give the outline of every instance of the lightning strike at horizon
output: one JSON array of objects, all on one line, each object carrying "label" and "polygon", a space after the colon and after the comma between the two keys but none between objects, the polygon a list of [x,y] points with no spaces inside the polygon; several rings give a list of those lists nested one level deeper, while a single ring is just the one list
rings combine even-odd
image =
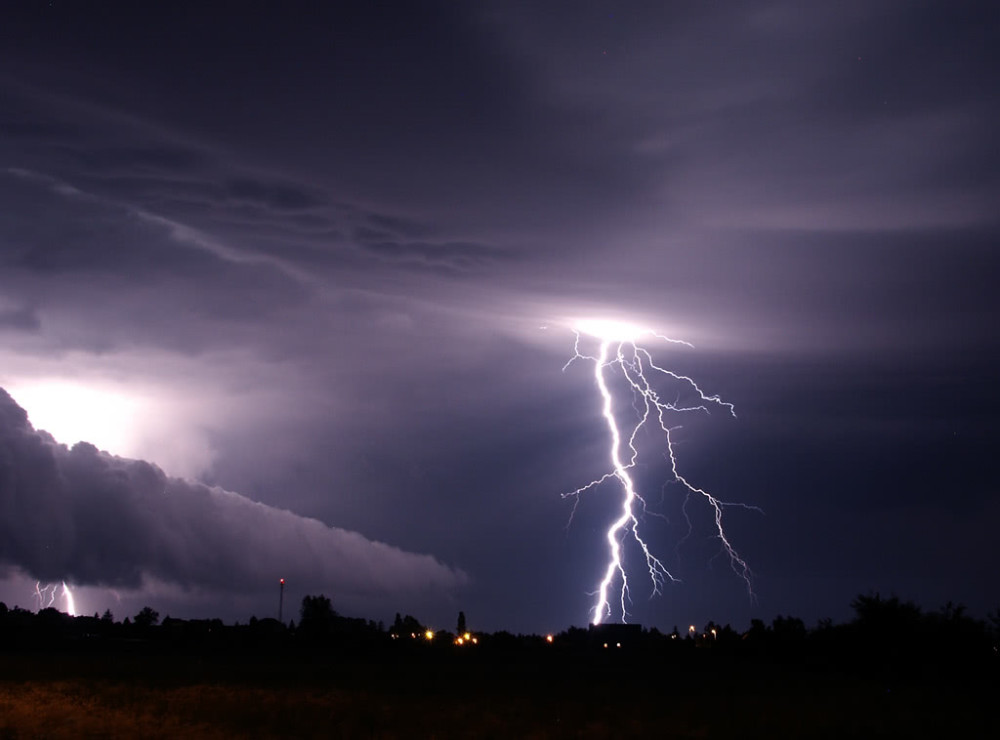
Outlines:
[{"label": "lightning strike at horizon", "polygon": [[[627,621],[630,598],[628,576],[625,568],[623,546],[630,538],[642,553],[652,586],[651,597],[660,594],[667,580],[675,582],[679,581],[654,554],[640,532],[640,514],[647,513],[646,500],[638,493],[631,472],[639,456],[636,439],[641,431],[654,417],[665,438],[665,455],[673,479],[685,488],[687,497],[696,494],[704,498],[714,512],[715,534],[735,573],[742,578],[752,599],[752,574],[747,564],[733,547],[724,532],[722,520],[723,509],[729,505],[760,511],[757,507],[721,501],[704,490],[689,483],[679,472],[667,415],[673,412],[708,411],[710,406],[722,407],[735,418],[735,407],[716,395],[707,395],[693,379],[657,365],[649,352],[637,343],[645,338],[691,347],[688,342],[667,337],[650,330],[621,322],[601,320],[580,320],[572,327],[575,335],[574,355],[564,366],[564,370],[577,360],[588,360],[594,362],[594,376],[602,401],[602,415],[609,430],[611,471],[573,491],[563,494],[578,503],[580,495],[612,478],[617,479],[623,493],[621,513],[605,532],[610,556],[596,594],[597,600],[593,609],[592,624],[599,624],[613,613],[608,594],[617,579],[621,582],[619,597],[622,623]],[[609,374],[618,369],[632,393],[637,419],[623,434],[615,413],[613,394],[608,383]],[[652,383],[653,376],[679,384],[695,397],[690,404],[681,404],[679,390],[676,401],[666,402]],[[582,336],[592,337],[600,344],[596,357],[581,351]],[[628,460],[622,458],[623,439],[627,439]]]},{"label": "lightning strike at horizon", "polygon": [[[59,595],[59,588],[60,584],[50,584],[42,588],[40,582],[36,582],[35,591],[35,596],[38,602],[38,610],[45,608],[53,607]],[[74,596],[67,584],[61,581],[63,603],[65,607],[64,611],[71,616],[77,616]]]},{"label": "lightning strike at horizon", "polygon": [[71,591],[65,582],[62,583],[63,590],[63,594],[66,606],[67,612],[70,616],[77,616],[77,614],[74,597]]}]

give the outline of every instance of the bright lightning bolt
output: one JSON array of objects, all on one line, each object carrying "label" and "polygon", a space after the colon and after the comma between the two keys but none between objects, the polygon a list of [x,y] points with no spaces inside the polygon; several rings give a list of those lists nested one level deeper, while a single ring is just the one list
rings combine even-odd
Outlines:
[{"label": "bright lightning bolt", "polygon": [[[42,587],[40,582],[36,582],[35,591],[34,595],[38,603],[38,610],[45,608],[53,607],[59,595],[59,584],[50,584]],[[74,597],[70,589],[66,583],[62,581],[61,585],[63,602],[65,605],[65,612],[71,616],[77,616],[75,601]]]},{"label": "bright lightning bolt", "polygon": [[54,586],[41,587],[40,582],[36,582],[35,590],[35,594],[38,604],[37,610],[39,611],[44,608],[51,606],[55,598]]},{"label": "bright lightning bolt", "polygon": [[[747,564],[732,546],[724,531],[722,519],[724,507],[733,505],[759,510],[755,507],[721,501],[704,490],[689,483],[679,472],[667,417],[672,413],[698,410],[708,412],[711,406],[722,407],[735,417],[734,406],[715,395],[707,395],[691,377],[678,374],[657,365],[649,352],[637,343],[645,338],[691,347],[689,343],[621,322],[602,320],[580,320],[573,327],[575,335],[574,356],[564,365],[564,370],[576,360],[593,361],[594,376],[602,401],[602,414],[609,430],[611,471],[564,496],[574,497],[577,503],[582,493],[612,478],[616,478],[623,492],[621,513],[607,530],[606,538],[609,549],[609,560],[597,591],[592,622],[597,625],[613,613],[609,593],[616,582],[620,582],[619,599],[622,623],[628,620],[629,583],[624,561],[624,544],[629,539],[635,542],[643,556],[652,586],[652,595],[660,594],[665,581],[678,581],[653,553],[640,532],[640,513],[646,513],[646,502],[637,491],[630,470],[634,468],[639,454],[635,441],[641,429],[653,418],[664,435],[666,455],[673,479],[685,488],[688,496],[695,494],[702,497],[713,510],[716,536],[733,569],[744,581],[752,598],[752,574]],[[616,370],[620,371],[632,392],[637,421],[623,434],[615,413],[613,398],[608,382],[608,375]],[[689,405],[664,400],[652,382],[653,378],[674,381],[692,393],[695,400]],[[581,352],[581,342],[584,335],[598,340],[599,348],[596,356]],[[623,439],[627,440],[628,456],[623,458]]]},{"label": "bright lightning bolt", "polygon": [[71,616],[77,616],[75,601],[73,594],[65,582],[62,582],[63,595],[66,606],[66,612]]}]

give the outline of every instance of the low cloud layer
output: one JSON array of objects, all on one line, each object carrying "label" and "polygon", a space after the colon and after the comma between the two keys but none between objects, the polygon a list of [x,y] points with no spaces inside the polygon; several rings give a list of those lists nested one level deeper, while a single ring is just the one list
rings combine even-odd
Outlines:
[{"label": "low cloud layer", "polygon": [[255,590],[282,577],[351,599],[391,594],[445,593],[467,582],[467,575],[425,554],[411,553],[294,513],[257,503],[235,493],[168,476],[148,462],[111,456],[84,442],[68,448],[30,425],[27,415],[4,390],[0,391],[0,563],[19,568],[36,579],[117,588],[140,588],[147,579],[216,592]]}]

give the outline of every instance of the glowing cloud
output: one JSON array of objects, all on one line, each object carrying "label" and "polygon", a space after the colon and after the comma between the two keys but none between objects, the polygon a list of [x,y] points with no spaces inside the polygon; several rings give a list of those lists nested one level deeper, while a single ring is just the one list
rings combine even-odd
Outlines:
[{"label": "glowing cloud", "polygon": [[634,342],[645,335],[653,335],[652,331],[627,322],[605,319],[579,319],[574,322],[573,327],[577,333],[597,338],[603,341],[620,342]]},{"label": "glowing cloud", "polygon": [[114,454],[125,455],[131,453],[131,443],[133,420],[140,411],[141,403],[119,391],[67,380],[41,379],[8,385],[7,390],[27,412],[34,427],[49,432],[57,441],[70,445],[86,440],[98,447]]},{"label": "glowing cloud", "polygon": [[[21,365],[0,374],[0,383],[26,412],[34,428],[48,432],[57,441],[69,446],[85,441],[116,456],[147,459],[171,474],[187,478],[198,478],[211,468],[214,454],[208,435],[213,419],[219,417],[219,403],[206,403],[203,396],[181,395],[167,385],[155,382],[117,382],[109,372],[87,366],[74,356],[66,365],[81,364],[85,367],[73,374],[60,375],[48,368]],[[120,358],[123,365],[129,363],[129,358]],[[233,405],[224,399],[225,409]]]},{"label": "glowing cloud", "polygon": [[236,493],[169,476],[147,461],[107,455],[85,441],[68,448],[32,427],[25,412],[0,388],[0,509],[0,565],[11,566],[39,581],[35,589],[40,608],[56,605],[61,598],[67,612],[75,611],[74,596],[66,584],[139,590],[153,581],[217,595],[247,593],[266,588],[285,575],[308,587],[333,589],[347,603],[403,594],[444,594],[467,583],[467,574],[440,562],[433,555],[410,552],[295,513],[259,503]]}]

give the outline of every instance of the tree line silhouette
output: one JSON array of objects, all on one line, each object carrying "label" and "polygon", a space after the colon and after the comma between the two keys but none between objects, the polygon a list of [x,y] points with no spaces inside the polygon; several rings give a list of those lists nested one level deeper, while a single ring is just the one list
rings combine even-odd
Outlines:
[{"label": "tree line silhouette", "polygon": [[905,671],[936,671],[942,668],[1000,671],[1000,609],[982,620],[971,617],[963,606],[949,603],[937,610],[925,611],[915,603],[874,593],[857,596],[852,602],[853,619],[840,625],[824,619],[811,629],[799,618],[779,615],[768,624],[755,618],[744,632],[710,621],[700,629],[690,626],[667,633],[634,625],[607,624],[585,628],[571,627],[553,636],[470,631],[464,611],[458,613],[455,630],[431,628],[413,616],[397,614],[392,624],[340,615],[326,595],[309,595],[302,599],[297,622],[251,617],[247,623],[224,624],[221,619],[160,619],[160,613],[148,606],[118,622],[109,609],[100,616],[71,616],[50,607],[34,612],[0,603],[0,651],[76,649],[90,651],[141,650],[266,650],[293,653],[401,654],[409,656],[478,653],[482,655],[584,655],[596,652],[632,659],[671,657],[677,660],[720,660]]}]

